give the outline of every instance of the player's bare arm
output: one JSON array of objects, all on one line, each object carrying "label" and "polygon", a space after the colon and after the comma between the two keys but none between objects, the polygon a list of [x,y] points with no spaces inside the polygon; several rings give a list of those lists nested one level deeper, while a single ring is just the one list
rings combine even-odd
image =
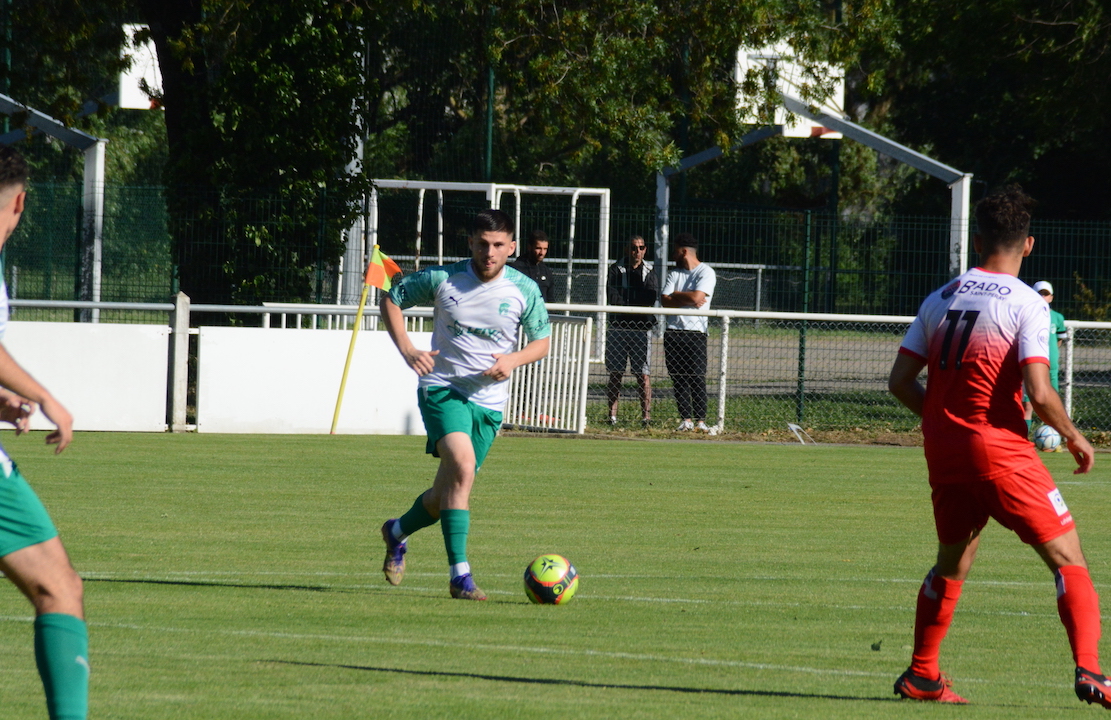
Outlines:
[{"label": "player's bare arm", "polygon": [[694,290],[696,291],[677,291],[670,294],[661,296],[661,303],[663,307],[681,308],[700,307],[705,304],[707,300],[706,295],[703,291]]},{"label": "player's bare arm", "polygon": [[17,394],[0,387],[0,422],[10,423],[15,427],[16,435],[20,435],[29,428],[29,419],[37,409],[37,404]]},{"label": "player's bare arm", "polygon": [[491,354],[495,361],[493,365],[482,374],[500,381],[509,377],[513,369],[520,366],[535,362],[547,356],[550,348],[550,338],[546,337],[532,341],[519,351],[507,354]]},{"label": "player's bare arm", "polygon": [[33,403],[37,403],[46,417],[56,426],[55,430],[47,435],[46,444],[56,445],[55,454],[62,452],[72,440],[72,416],[51,394],[15,361],[2,345],[0,345],[0,385],[10,391]]},{"label": "player's bare arm", "polygon": [[406,363],[420,376],[427,375],[433,371],[435,364],[434,356],[440,351],[427,351],[416,348],[411,341],[405,328],[405,321],[400,307],[393,302],[389,295],[384,294],[380,302],[381,315],[390,336]]},{"label": "player's bare arm", "polygon": [[896,359],[889,376],[888,387],[890,392],[905,406],[921,418],[923,414],[925,395],[925,389],[918,380],[918,376],[926,365],[921,359],[900,352]]},{"label": "player's bare arm", "polygon": [[1078,466],[1074,474],[1088,473],[1094,464],[1094,452],[1092,446],[1069,419],[1058,394],[1053,388],[1050,380],[1048,365],[1041,363],[1027,363],[1022,369],[1026,393],[1037,415],[1047,424],[1055,428],[1066,441],[1069,451],[1073,454]]}]

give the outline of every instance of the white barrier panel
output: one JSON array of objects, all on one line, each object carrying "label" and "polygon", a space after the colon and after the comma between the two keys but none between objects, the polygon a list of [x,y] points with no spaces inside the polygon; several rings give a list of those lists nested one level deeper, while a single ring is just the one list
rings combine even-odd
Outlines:
[{"label": "white barrier panel", "polygon": [[[14,358],[54,395],[73,414],[75,430],[162,432],[166,430],[169,326],[95,323],[10,322],[3,343]],[[54,426],[40,413],[36,413],[31,422],[32,429],[50,429]]]},{"label": "white barrier panel", "polygon": [[[208,327],[199,329],[198,359],[197,432],[226,433],[329,433],[351,335],[350,331]],[[425,434],[416,400],[417,376],[402,359],[386,332],[359,332],[336,433],[345,434]],[[432,333],[410,333],[410,338],[418,348],[430,349]]]}]

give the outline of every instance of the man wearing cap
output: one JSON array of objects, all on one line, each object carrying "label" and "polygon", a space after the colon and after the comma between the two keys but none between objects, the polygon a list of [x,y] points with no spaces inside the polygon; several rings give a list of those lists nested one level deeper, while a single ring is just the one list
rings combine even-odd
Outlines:
[{"label": "man wearing cap", "polygon": [[[706,383],[708,318],[704,316],[667,316],[667,327],[664,338],[665,363],[672,380],[679,415],[682,420],[677,430],[684,431],[697,430],[713,434],[714,430],[706,425],[707,403]],[[663,307],[708,310],[716,287],[716,274],[709,265],[699,260],[697,239],[689,233],[682,233],[675,238],[673,256],[675,268],[668,273],[660,299]]]},{"label": "man wearing cap", "polygon": [[[1056,336],[1056,342],[1049,342],[1050,380],[1055,391],[1059,391],[1058,377],[1059,371],[1059,346],[1067,337],[1067,330],[1064,315],[1050,308],[1050,334]],[[1034,290],[1039,293],[1046,302],[1051,304],[1054,298],[1054,290],[1052,284],[1047,281],[1038,281],[1033,286]],[[1033,407],[1024,392],[1023,402],[1025,417],[1028,428],[1031,424],[1033,416]]]}]

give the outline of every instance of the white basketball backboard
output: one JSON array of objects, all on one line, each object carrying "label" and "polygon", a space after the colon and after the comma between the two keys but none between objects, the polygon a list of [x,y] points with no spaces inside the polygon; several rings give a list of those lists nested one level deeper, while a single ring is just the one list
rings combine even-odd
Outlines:
[{"label": "white basketball backboard", "polygon": [[[785,41],[777,44],[757,49],[743,48],[738,49],[735,76],[738,86],[743,85],[750,71],[763,71],[766,67],[774,73],[777,91],[812,104],[827,114],[844,117],[844,74],[842,69],[825,63],[819,64],[820,80],[804,72],[803,68],[795,60],[795,52]],[[783,135],[789,137],[819,137],[827,139],[840,139],[843,135],[796,115],[788,121],[788,111],[780,104],[775,110],[774,125],[781,126]],[[806,96],[818,91],[821,82],[830,82],[833,86],[833,93],[819,103]],[[749,124],[760,124],[758,118],[750,112],[741,120]],[[738,97],[739,104],[745,104],[748,98]]]},{"label": "white basketball backboard", "polygon": [[142,88],[143,81],[149,88],[161,94],[162,82],[154,44],[150,41],[139,43],[135,42],[135,34],[146,29],[146,25],[126,24],[122,26],[127,40],[121,52],[125,56],[130,56],[132,60],[131,67],[120,75],[119,90],[119,107],[133,109],[151,109],[155,107],[150,96]]}]

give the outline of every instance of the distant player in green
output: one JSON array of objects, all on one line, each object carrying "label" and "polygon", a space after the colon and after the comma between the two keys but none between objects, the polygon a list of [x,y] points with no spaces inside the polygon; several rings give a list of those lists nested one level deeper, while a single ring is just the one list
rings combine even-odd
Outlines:
[{"label": "distant player in green", "polygon": [[[502,411],[508,395],[508,380],[514,368],[545,358],[549,350],[550,323],[539,288],[532,279],[505,264],[516,248],[513,221],[501,210],[486,210],[477,215],[469,242],[472,258],[447,266],[430,267],[401,279],[381,300],[382,319],[405,362],[419,375],[418,402],[427,433],[426,452],[441,459],[433,485],[418,497],[409,511],[399,518],[386,521],[381,530],[387,549],[383,570],[387,581],[396,586],[403,580],[407,536],[439,521],[448,555],[451,597],[459,599],[486,600],[486,595],[475,585],[466,553],[470,520],[469,495],[476,476],[502,423]],[[432,305],[435,310],[431,352],[415,348],[406,331],[402,309],[420,305]],[[528,342],[520,351],[516,350],[519,331],[523,326]]]},{"label": "distant player in green", "polygon": [[[1065,341],[1068,335],[1064,315],[1050,308],[1050,340],[1049,344],[1050,380],[1054,390],[1059,392],[1059,352],[1061,343]],[[1040,294],[1047,303],[1051,304],[1054,298],[1054,290],[1052,284],[1047,281],[1038,281],[1033,285],[1033,289]],[[1032,422],[1033,414],[1033,406],[1024,392],[1023,402],[1025,419],[1029,428]],[[1061,445],[1056,450],[1061,451]]]},{"label": "distant player in green", "polygon": [[[0,447],[0,569],[31,602],[35,610],[34,643],[36,662],[45,690],[49,715],[52,720],[84,720],[87,716],[89,666],[87,629],[83,617],[83,583],[73,568],[55,528],[44,507],[8,455]],[[59,454],[72,440],[72,416],[44,387],[31,377],[0,344],[0,421],[14,424],[17,434],[24,431],[37,406],[57,428],[45,438]],[[18,224],[24,207],[27,166],[20,154],[11,148],[0,148],[0,249]],[[0,339],[6,327],[9,314],[7,292],[0,275]]]}]

